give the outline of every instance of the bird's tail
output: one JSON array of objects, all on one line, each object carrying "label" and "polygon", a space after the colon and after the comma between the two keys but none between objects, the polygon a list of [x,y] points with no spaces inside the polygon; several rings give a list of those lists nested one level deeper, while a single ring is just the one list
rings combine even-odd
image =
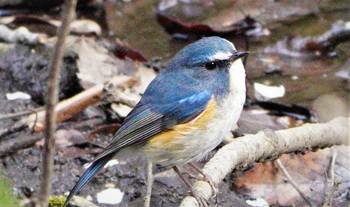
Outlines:
[{"label": "bird's tail", "polygon": [[72,197],[76,194],[92,179],[94,175],[100,171],[106,164],[109,160],[113,158],[116,153],[112,153],[105,156],[92,162],[92,164],[86,170],[80,178],[76,184],[70,192],[63,206],[64,207],[68,204]]}]

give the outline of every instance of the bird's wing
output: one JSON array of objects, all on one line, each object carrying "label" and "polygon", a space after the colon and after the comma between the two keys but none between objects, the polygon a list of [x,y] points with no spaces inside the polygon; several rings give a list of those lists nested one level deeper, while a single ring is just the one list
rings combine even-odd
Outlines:
[{"label": "bird's wing", "polygon": [[97,160],[122,148],[135,144],[143,143],[158,133],[171,129],[175,125],[188,122],[196,117],[207,108],[206,107],[211,98],[211,93],[207,90],[186,97],[172,103],[155,105],[141,104],[134,109],[126,119],[122,127],[118,131],[115,137],[105,150],[94,159]]},{"label": "bird's wing", "polygon": [[204,111],[210,100],[212,95],[207,89],[199,93],[195,93],[183,98],[178,101],[165,104],[151,104],[140,102],[128,116],[123,124],[116,134],[115,137],[102,153],[98,155],[92,163],[80,178],[69,194],[64,207],[74,195],[79,192],[84,185],[88,183],[99,170],[121,149],[136,144],[140,144],[145,142],[156,134],[171,129],[174,125],[188,122],[197,117],[200,113]]}]

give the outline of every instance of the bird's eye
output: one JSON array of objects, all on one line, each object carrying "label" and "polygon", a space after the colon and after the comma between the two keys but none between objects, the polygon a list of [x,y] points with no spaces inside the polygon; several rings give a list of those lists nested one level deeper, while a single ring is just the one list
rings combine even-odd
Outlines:
[{"label": "bird's eye", "polygon": [[217,67],[217,63],[214,61],[210,62],[209,62],[205,64],[205,68],[209,70],[212,70],[216,68]]}]

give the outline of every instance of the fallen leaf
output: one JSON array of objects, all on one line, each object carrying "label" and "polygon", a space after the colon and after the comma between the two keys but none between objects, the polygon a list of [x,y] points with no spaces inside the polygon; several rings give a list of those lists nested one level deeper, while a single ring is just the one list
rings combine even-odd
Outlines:
[{"label": "fallen leaf", "polygon": [[[31,24],[43,24],[51,26],[57,29],[61,26],[61,21],[52,19],[50,17],[46,16],[45,17],[27,14],[18,14],[18,15],[3,17],[0,18],[0,23],[5,25],[13,23],[20,24],[24,23]],[[100,36],[102,32],[102,30],[99,24],[92,20],[84,19],[79,19],[72,22],[71,23],[69,27],[70,32],[81,35],[96,34],[94,35]]]},{"label": "fallen leaf", "polygon": [[6,96],[7,100],[12,100],[23,99],[27,100],[31,99],[31,96],[29,94],[18,91],[17,92],[11,93],[6,93]]},{"label": "fallen leaf", "polygon": [[117,76],[136,79],[138,81],[137,85],[140,90],[144,90],[150,82],[156,75],[152,69],[147,69],[143,64],[134,62],[130,59],[125,59],[123,60],[116,57],[107,49],[112,47],[111,46],[105,47],[104,44],[109,44],[106,42],[102,42],[102,44],[96,41],[95,39],[86,37],[80,37],[68,36],[66,43],[66,47],[70,49],[67,49],[77,54],[78,58],[77,64],[79,71],[78,76],[81,81],[81,85],[85,88],[91,87],[93,85],[103,83],[109,80],[113,76]]},{"label": "fallen leaf", "polygon": [[158,12],[157,15],[157,20],[160,25],[164,27],[165,31],[172,35],[180,34],[185,35],[211,36],[216,35],[236,35],[244,33],[244,32],[255,28],[257,23],[254,19],[249,16],[247,16],[242,20],[224,28],[217,29],[205,24],[197,23],[193,23],[189,24],[181,21],[164,15]]},{"label": "fallen leaf", "polygon": [[[334,168],[337,187],[333,189],[333,202],[334,206],[340,206],[346,202],[346,198],[337,196],[348,190],[350,186],[349,181],[350,177],[349,168],[345,167],[350,165],[350,147],[346,146],[337,146],[331,148],[320,150],[316,152],[308,152],[304,155],[300,154],[287,154],[280,157],[282,162],[304,194],[309,197],[316,206],[321,206],[324,201],[326,183],[329,182],[326,178],[326,174],[329,170],[330,159],[333,151],[338,152],[336,163]],[[235,192],[249,198],[264,198],[270,205],[293,206],[291,205],[300,206],[305,205],[304,201],[298,193],[288,181],[284,175],[272,161],[265,163],[258,163],[254,168],[247,172],[242,176],[234,179]]]},{"label": "fallen leaf", "polygon": [[124,43],[118,39],[116,41],[115,39],[115,44],[112,50],[115,56],[122,59],[128,58],[135,61],[146,62],[147,60],[141,53],[133,49],[127,44]]},{"label": "fallen leaf", "polygon": [[264,101],[276,98],[282,97],[284,96],[286,91],[284,86],[283,85],[277,86],[270,86],[258,83],[255,82],[254,84],[255,98],[260,101]]},{"label": "fallen leaf", "polygon": [[98,24],[94,21],[86,19],[82,19],[84,20],[76,20],[71,23],[69,29],[70,27],[70,32],[81,35],[95,34],[95,35],[99,36],[102,34],[102,30],[99,24]]}]

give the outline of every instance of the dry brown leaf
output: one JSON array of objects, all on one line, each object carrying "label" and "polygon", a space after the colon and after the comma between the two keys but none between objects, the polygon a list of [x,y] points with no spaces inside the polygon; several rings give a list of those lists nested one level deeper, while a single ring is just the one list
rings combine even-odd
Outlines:
[{"label": "dry brown leaf", "polygon": [[72,33],[81,34],[79,35],[90,34],[94,34],[98,36],[100,36],[102,32],[102,30],[99,24],[98,25],[95,21],[84,19],[82,20],[77,20],[71,23],[70,26],[70,30]]},{"label": "dry brown leaf", "polygon": [[[330,160],[333,151],[337,151],[338,153],[336,164],[334,169],[336,177],[337,186],[333,195],[335,207],[336,206],[343,202],[345,198],[340,197],[344,192],[348,191],[350,185],[349,183],[350,175],[348,166],[350,166],[350,147],[342,146],[339,146],[313,152],[309,152],[304,155],[300,154],[294,155],[283,155],[280,159],[302,191],[305,195],[312,199],[312,202],[319,206],[324,202],[325,194],[326,184],[328,182],[326,179],[326,174],[329,170]],[[259,163],[251,170],[233,181],[236,188],[235,192],[242,194],[250,198],[257,198],[261,197],[268,201],[269,205],[276,205],[289,206],[294,205],[299,206],[305,204],[302,198],[288,181],[284,175],[273,162],[268,162],[266,163]]]}]

